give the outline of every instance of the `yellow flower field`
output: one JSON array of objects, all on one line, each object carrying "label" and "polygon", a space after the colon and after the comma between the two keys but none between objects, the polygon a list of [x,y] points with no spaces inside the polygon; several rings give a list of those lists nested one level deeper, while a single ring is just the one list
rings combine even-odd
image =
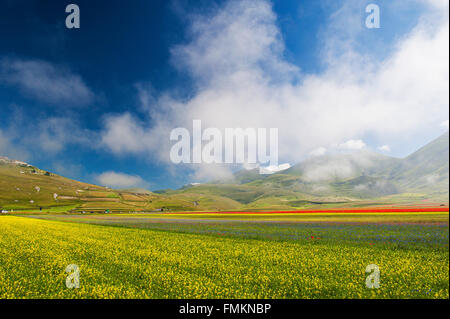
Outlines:
[{"label": "yellow flower field", "polygon": [[[10,216],[0,216],[0,298],[449,298],[449,259],[448,246],[441,249],[411,249],[340,242],[325,241],[265,240],[159,230],[71,223]],[[380,272],[380,289],[368,289],[365,284],[366,276],[365,269],[368,264],[378,264]],[[74,263],[80,268],[80,287],[73,289],[66,288],[66,266]]]}]

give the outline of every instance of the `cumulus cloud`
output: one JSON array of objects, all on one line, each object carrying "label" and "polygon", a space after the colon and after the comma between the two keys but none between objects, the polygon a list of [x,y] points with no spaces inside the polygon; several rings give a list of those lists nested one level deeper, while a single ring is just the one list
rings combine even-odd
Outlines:
[{"label": "cumulus cloud", "polygon": [[54,116],[46,118],[38,117],[31,118],[22,116],[20,106],[16,106],[15,109],[19,114],[6,123],[0,131],[0,139],[3,145],[0,149],[0,155],[8,155],[16,159],[29,160],[49,160],[54,156],[63,152],[72,146],[80,146],[86,149],[96,149],[98,146],[98,133],[92,130],[82,127],[82,123],[77,119],[75,115],[70,116]]},{"label": "cumulus cloud", "polygon": [[313,157],[320,156],[321,156],[327,153],[327,149],[323,147],[318,147],[320,148],[317,148],[313,150],[308,154]]},{"label": "cumulus cloud", "polygon": [[157,123],[150,127],[129,113],[123,113],[125,114],[107,115],[104,119],[104,130],[101,132],[100,143],[103,147],[117,155],[132,154],[149,156],[149,158],[158,160],[162,162],[169,162],[169,157],[170,147],[169,143],[170,125],[166,120],[156,116],[155,117]]},{"label": "cumulus cloud", "polygon": [[146,134],[140,123],[128,113],[117,116],[110,116],[105,119],[105,132],[102,136],[102,143],[108,147],[113,153],[138,153],[146,149],[144,142],[146,140],[145,136]]},{"label": "cumulus cloud", "polygon": [[229,167],[222,164],[192,164],[192,169],[195,171],[191,175],[192,180],[203,182],[213,180],[232,180],[234,177]]},{"label": "cumulus cloud", "polygon": [[145,182],[141,177],[134,175],[129,175],[124,173],[109,171],[101,174],[96,177],[97,182],[104,186],[107,186],[113,188],[126,188],[141,187],[145,188],[148,187],[148,183]]},{"label": "cumulus cloud", "polygon": [[347,159],[336,159],[330,162],[324,163],[320,165],[309,165],[305,167],[304,173],[302,177],[304,181],[313,182],[328,181],[334,179],[345,179],[353,177],[357,174],[355,167],[353,163]]},{"label": "cumulus cloud", "polygon": [[6,156],[10,158],[11,159],[25,161],[29,159],[30,155],[28,151],[27,151],[19,145],[17,145],[15,140],[6,132],[3,132],[1,128],[0,131],[0,156]]},{"label": "cumulus cloud", "polygon": [[377,163],[380,157],[375,153],[365,150],[361,150],[359,151],[353,151],[350,153],[339,153],[332,156],[324,156],[310,159],[300,164],[302,172],[302,179],[309,182],[316,182],[346,179],[359,176],[364,172],[374,167]]},{"label": "cumulus cloud", "polygon": [[216,12],[212,16],[195,16],[190,27],[190,44],[177,46],[172,49],[172,54],[175,65],[189,71],[196,80],[209,87],[213,81],[217,85],[223,85],[234,77],[251,80],[262,75],[263,70],[270,72],[274,75],[278,75],[284,78],[289,75],[294,75],[298,71],[297,67],[284,61],[283,57],[284,45],[280,31],[276,24],[276,17],[269,2],[265,1],[233,1],[226,3],[224,7]]},{"label": "cumulus cloud", "polygon": [[285,164],[276,165],[272,165],[264,167],[259,167],[259,170],[260,174],[274,174],[274,173],[289,169],[292,166],[288,163],[283,163]]},{"label": "cumulus cloud", "polygon": [[6,58],[0,59],[0,83],[16,86],[24,93],[43,102],[53,104],[61,107],[86,105],[92,102],[94,95],[84,82],[80,76],[63,67],[57,66],[44,61],[36,60],[25,60]]},{"label": "cumulus cloud", "polygon": [[358,139],[359,140],[349,140],[344,143],[339,144],[338,147],[338,148],[346,150],[360,150],[366,147],[366,145],[362,140]]},{"label": "cumulus cloud", "polygon": [[83,166],[80,164],[73,164],[69,163],[66,161],[54,161],[52,164],[52,170],[56,173],[65,177],[71,178],[75,178],[80,177],[83,171]]},{"label": "cumulus cloud", "polygon": [[432,5],[440,9],[448,9],[449,3],[449,1],[447,0],[420,0],[422,1]]},{"label": "cumulus cloud", "polygon": [[33,129],[34,133],[30,139],[38,145],[40,146],[40,149],[51,153],[57,153],[65,149],[69,145],[77,144],[86,147],[93,147],[92,143],[95,133],[87,129],[82,129],[78,122],[73,119],[65,117],[52,117],[39,121]]},{"label": "cumulus cloud", "polygon": [[389,146],[390,145],[382,145],[381,147],[380,145],[377,149],[383,152],[390,152],[391,150]]},{"label": "cumulus cloud", "polygon": [[[331,31],[325,32],[323,53],[324,71],[318,74],[306,74],[284,59],[284,42],[270,3],[264,0],[230,1],[212,13],[192,19],[189,42],[172,48],[173,64],[191,75],[196,90],[188,99],[178,99],[169,92],[157,98],[150,114],[151,121],[139,122],[128,114],[111,115],[105,122],[102,144],[115,153],[155,154],[158,160],[168,161],[170,130],[177,127],[191,128],[193,119],[200,119],[205,127],[213,127],[223,130],[227,127],[258,128],[278,127],[280,161],[297,162],[321,146],[342,145],[350,149],[362,149],[366,143],[354,139],[369,134],[376,139],[385,140],[391,145],[399,145],[405,136],[417,136],[430,130],[448,116],[449,56],[448,14],[440,7],[430,5],[412,31],[398,39],[393,49],[381,60],[357,53],[352,41],[341,42],[342,37]],[[352,16],[351,25],[341,26],[348,29],[365,17]],[[370,32],[363,29],[357,28],[358,32]],[[357,7],[361,2],[351,2]],[[345,36],[352,39],[353,33]]]}]

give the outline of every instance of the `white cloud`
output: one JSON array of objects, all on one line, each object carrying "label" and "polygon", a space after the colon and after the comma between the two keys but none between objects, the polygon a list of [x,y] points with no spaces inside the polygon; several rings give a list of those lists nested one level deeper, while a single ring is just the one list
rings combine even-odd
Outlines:
[{"label": "white cloud", "polygon": [[306,181],[314,182],[321,181],[327,181],[337,179],[346,179],[359,176],[363,171],[371,168],[376,164],[379,157],[376,153],[365,150],[361,150],[359,151],[353,151],[349,153],[339,153],[329,157],[327,156],[310,159],[300,164],[303,172],[302,178]]},{"label": "white cloud", "polygon": [[22,116],[20,105],[14,108],[21,115],[15,116],[13,115],[11,120],[0,131],[0,155],[7,155],[13,158],[31,161],[42,160],[48,161],[55,155],[65,151],[68,147],[76,145],[81,146],[86,149],[94,149],[98,148],[98,133],[89,129],[83,128],[80,122],[75,115],[44,118],[31,118]]},{"label": "white cloud", "polygon": [[339,148],[349,150],[360,150],[366,147],[366,145],[362,140],[358,139],[359,140],[349,140],[344,143],[339,144],[338,147]]},{"label": "white cloud", "polygon": [[230,78],[244,76],[259,76],[262,68],[284,77],[298,71],[297,67],[284,61],[283,57],[284,45],[280,31],[276,25],[276,16],[272,10],[271,5],[268,1],[256,1],[252,0],[242,1],[231,0],[227,2],[224,7],[216,12],[212,16],[194,16],[190,30],[191,43],[177,46],[171,50],[175,65],[189,71],[197,81],[210,86],[212,81],[216,85],[226,85]]},{"label": "white cloud", "polygon": [[446,8],[448,12],[449,2],[448,0],[422,0],[420,1],[424,1],[429,4],[436,6],[437,8],[445,10]]},{"label": "white cloud", "polygon": [[6,156],[10,158],[11,159],[25,161],[29,159],[30,158],[30,154],[23,148],[19,145],[16,144],[14,139],[5,132],[3,132],[0,128],[0,156]]},{"label": "white cloud", "polygon": [[[169,94],[158,97],[150,115],[152,122],[142,124],[126,114],[112,116],[107,120],[103,134],[103,144],[116,153],[126,152],[156,156],[160,160],[169,162],[169,131],[176,127],[190,128],[193,119],[200,119],[205,127],[215,127],[222,130],[227,127],[258,128],[278,127],[279,131],[279,153],[281,161],[297,162],[322,145],[335,145],[347,140],[342,146],[353,149],[362,149],[366,143],[355,138],[366,134],[394,145],[401,144],[405,136],[418,136],[435,128],[435,123],[448,116],[449,56],[448,14],[440,9],[434,10],[432,6],[425,10],[417,26],[409,33],[399,39],[391,52],[381,61],[357,53],[351,41],[344,41],[334,32],[325,33],[323,58],[326,63],[324,71],[319,74],[305,74],[284,59],[284,43],[276,22],[276,17],[269,2],[264,0],[231,0],[214,13],[193,19],[189,43],[172,48],[173,64],[190,73],[197,89],[190,98],[181,100]],[[370,32],[359,27],[358,32]],[[351,19],[360,23],[358,16]],[[351,27],[344,24],[342,29]]]},{"label": "white cloud", "polygon": [[169,161],[170,142],[169,137],[169,124],[167,120],[163,119],[156,113],[155,118],[156,124],[152,127],[147,127],[140,121],[129,113],[106,116],[104,122],[104,129],[101,135],[101,140],[100,144],[112,152],[118,155],[127,154],[148,154],[153,158],[165,162]]},{"label": "white cloud", "polygon": [[262,174],[271,174],[285,170],[289,169],[292,166],[288,163],[284,163],[286,164],[274,165],[263,167],[259,167],[259,173]]},{"label": "white cloud", "polygon": [[78,179],[78,181],[81,175],[83,170],[83,166],[80,164],[73,164],[69,163],[66,161],[56,161],[52,163],[52,171],[56,173],[65,177]]},{"label": "white cloud", "polygon": [[125,174],[119,172],[109,171],[101,174],[96,177],[97,182],[104,186],[107,186],[113,188],[123,188],[144,187],[148,187],[148,183],[145,182],[142,178],[138,176]]},{"label": "white cloud", "polygon": [[124,153],[122,152],[135,153],[145,150],[145,132],[140,123],[128,113],[123,114],[123,115],[107,117],[105,121],[105,133],[102,137],[102,143],[110,148],[109,149],[115,153]]},{"label": "white cloud", "polygon": [[315,149],[310,152],[309,151],[309,155],[313,157],[320,156],[321,156],[327,153],[327,149],[323,147],[320,147]]},{"label": "white cloud", "polygon": [[243,165],[242,163],[242,168],[246,170],[252,170],[260,167],[261,166],[257,163],[244,163]]},{"label": "white cloud", "polygon": [[449,120],[445,120],[447,121],[443,121],[440,126],[448,129],[449,127]]},{"label": "white cloud", "polygon": [[52,153],[57,153],[61,151],[69,145],[77,144],[86,147],[94,147],[93,142],[95,134],[91,131],[86,129],[82,129],[77,121],[73,119],[65,117],[51,117],[47,119],[39,121],[33,131],[34,131],[33,135],[29,137],[35,144],[39,145],[41,150]]},{"label": "white cloud", "polygon": [[0,60],[0,83],[16,86],[24,93],[38,100],[56,105],[60,107],[86,105],[92,102],[94,95],[84,82],[80,76],[63,67],[56,66],[45,61],[33,60],[22,60],[16,59],[4,58]]},{"label": "white cloud", "polygon": [[380,145],[377,149],[383,152],[390,152],[391,150],[389,146],[390,145],[382,145],[381,147]]},{"label": "white cloud", "polygon": [[232,180],[234,177],[231,168],[227,166],[220,164],[193,164],[194,173],[190,176],[193,180],[202,182],[206,181],[215,180]]}]

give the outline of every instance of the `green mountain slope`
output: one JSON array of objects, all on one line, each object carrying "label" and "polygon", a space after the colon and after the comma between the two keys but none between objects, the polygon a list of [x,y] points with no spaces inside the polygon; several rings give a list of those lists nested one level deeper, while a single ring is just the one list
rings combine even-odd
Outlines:
[{"label": "green mountain slope", "polygon": [[86,211],[151,211],[167,210],[176,211],[203,211],[257,209],[292,209],[317,207],[358,206],[380,204],[408,204],[429,201],[436,203],[449,203],[449,134],[446,133],[404,159],[393,158],[368,151],[346,154],[336,154],[311,158],[284,171],[269,175],[260,175],[258,169],[238,171],[231,180],[195,185],[189,185],[177,190],[170,190],[155,192],[139,189],[115,190],[72,180],[39,169],[28,164],[0,157],[0,208],[20,210],[40,210],[65,211],[69,210]]},{"label": "green mountain slope", "polygon": [[395,181],[404,191],[416,191],[428,193],[439,193],[448,195],[449,173],[449,133],[446,133],[415,152],[388,170],[390,179]]},{"label": "green mountain slope", "polygon": [[245,208],[264,208],[268,207],[283,208],[290,207],[295,208],[321,204],[352,203],[364,201],[383,203],[414,202],[428,200],[448,202],[449,140],[449,135],[446,133],[409,156],[403,159],[395,158],[368,151],[363,151],[347,154],[334,154],[314,157],[295,165],[287,170],[270,175],[260,175],[257,169],[251,170],[242,170],[234,174],[234,178],[224,182],[216,182],[185,188],[179,191],[184,193],[215,194],[230,198],[243,204]]},{"label": "green mountain slope", "polygon": [[39,169],[29,164],[0,157],[0,209],[19,211],[41,211],[50,211],[54,212],[76,210],[74,211],[96,212],[108,210],[114,212],[173,210],[173,211],[188,210],[225,210],[238,208],[240,204],[232,199],[213,195],[209,196],[198,194],[157,194],[140,189],[114,190],[108,188],[76,181],[48,172]]}]

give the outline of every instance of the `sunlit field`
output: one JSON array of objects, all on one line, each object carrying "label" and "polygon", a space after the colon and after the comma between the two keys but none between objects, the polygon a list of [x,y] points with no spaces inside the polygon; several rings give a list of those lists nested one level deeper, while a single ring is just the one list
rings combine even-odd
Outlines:
[{"label": "sunlit field", "polygon": [[[0,298],[449,298],[449,212],[429,212],[425,213],[321,214],[176,214],[80,215],[58,214],[20,216],[0,216]],[[374,263],[380,268],[380,289],[366,288],[366,266]],[[77,264],[80,270],[80,287],[73,289],[66,288],[66,267],[70,264]]]}]

